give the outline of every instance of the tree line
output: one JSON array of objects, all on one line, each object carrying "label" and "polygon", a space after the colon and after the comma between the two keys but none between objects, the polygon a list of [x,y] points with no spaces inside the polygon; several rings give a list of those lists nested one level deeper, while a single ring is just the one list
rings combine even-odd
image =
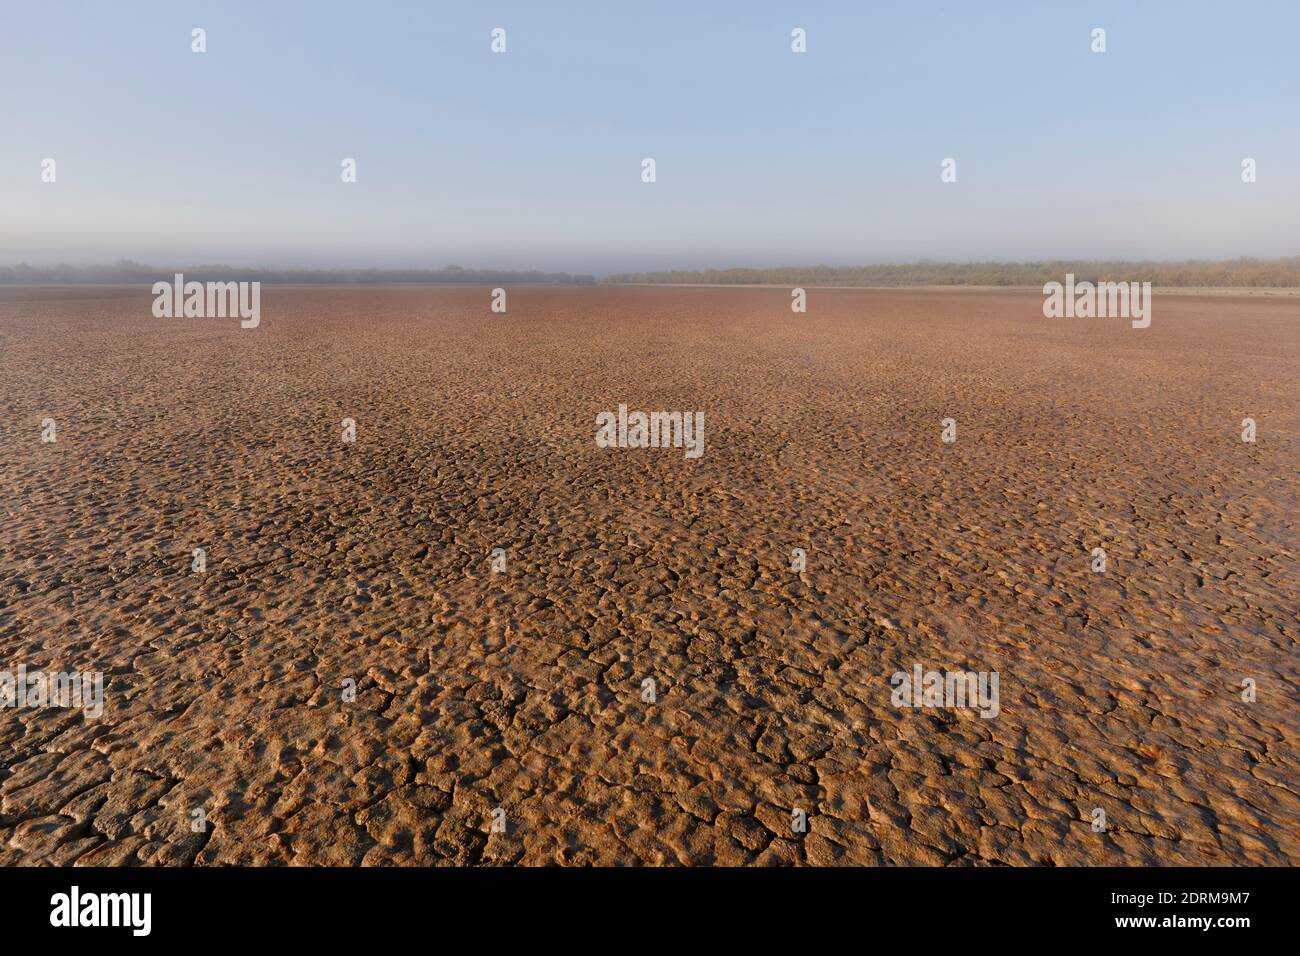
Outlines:
[{"label": "tree line", "polygon": [[169,280],[174,273],[182,273],[187,281],[208,282],[255,281],[273,284],[331,285],[409,283],[492,285],[517,284],[567,284],[588,285],[596,283],[594,276],[528,271],[469,269],[454,265],[439,269],[271,269],[208,265],[181,267],[159,267],[123,260],[110,265],[77,266],[65,265],[34,267],[23,264],[11,267],[0,267],[0,284],[151,284],[156,281]]},{"label": "tree line", "polygon": [[808,286],[849,285],[1040,286],[1053,281],[1062,281],[1067,273],[1074,274],[1076,281],[1150,281],[1153,286],[1232,287],[1300,287],[1300,256],[1270,259],[1156,261],[1092,260],[1051,260],[1016,263],[992,262],[964,263],[921,262],[908,264],[844,266],[794,266],[625,273],[606,277],[605,282],[619,284],[690,284]]}]

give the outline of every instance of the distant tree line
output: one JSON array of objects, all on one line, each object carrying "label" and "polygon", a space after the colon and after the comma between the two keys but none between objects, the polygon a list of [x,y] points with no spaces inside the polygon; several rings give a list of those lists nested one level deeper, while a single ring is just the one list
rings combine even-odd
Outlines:
[{"label": "distant tree line", "polygon": [[1223,261],[1201,260],[1169,261],[1090,261],[1058,260],[1018,263],[922,263],[893,265],[780,267],[690,271],[685,270],[620,274],[607,277],[604,282],[619,284],[631,283],[808,286],[851,285],[916,285],[1039,286],[1052,281],[1060,281],[1070,272],[1080,281],[1149,281],[1155,286],[1251,287],[1300,287],[1300,256],[1266,260],[1245,258]]},{"label": "distant tree line", "polygon": [[[1102,261],[1058,260],[1018,263],[920,263],[890,265],[773,267],[625,273],[609,276],[603,282],[613,284],[684,284],[814,286],[846,285],[1039,286],[1073,273],[1077,281],[1148,281],[1157,286],[1250,287],[1300,287],[1300,260],[1299,256],[1274,259],[1155,261]],[[60,265],[0,267],[0,284],[151,284],[182,272],[187,281],[258,281],[272,284],[336,285],[393,283],[490,285],[505,284],[593,285],[596,281],[592,275],[465,268],[453,265],[440,269],[266,269],[212,265],[177,267],[151,266],[125,260],[109,265],[83,266]]]},{"label": "distant tree line", "polygon": [[157,281],[170,281],[174,273],[183,273],[187,281],[256,281],[272,284],[317,284],[328,285],[410,283],[491,285],[500,284],[567,284],[588,285],[596,283],[593,276],[535,271],[521,271],[468,269],[455,265],[439,269],[266,269],[211,265],[176,267],[151,266],[125,260],[113,264],[81,267],[66,265],[34,267],[23,264],[12,267],[0,267],[0,284],[151,284]]}]

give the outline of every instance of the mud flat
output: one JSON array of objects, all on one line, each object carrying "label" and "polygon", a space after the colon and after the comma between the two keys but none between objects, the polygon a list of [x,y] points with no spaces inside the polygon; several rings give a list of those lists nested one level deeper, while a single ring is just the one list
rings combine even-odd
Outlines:
[{"label": "mud flat", "polygon": [[[149,291],[0,289],[0,668],[103,673],[103,712],[34,705],[0,710],[0,864],[87,864],[1243,864],[1300,862],[1300,710],[1297,705],[1300,313],[1288,297],[1158,294],[1150,329],[1115,320],[1045,320],[1037,292],[809,290],[807,315],[791,315],[788,289],[511,288],[507,315],[489,312],[490,290],[475,288],[266,289],[256,330],[227,319],[154,319]],[[596,445],[597,414],[620,407],[704,413],[705,451]],[[895,706],[890,676],[937,671],[997,674],[998,708]],[[1245,417],[1257,422],[1257,442],[1241,441]],[[355,421],[356,443],[341,441],[342,419]],[[943,419],[956,422],[956,442],[941,441]]]}]

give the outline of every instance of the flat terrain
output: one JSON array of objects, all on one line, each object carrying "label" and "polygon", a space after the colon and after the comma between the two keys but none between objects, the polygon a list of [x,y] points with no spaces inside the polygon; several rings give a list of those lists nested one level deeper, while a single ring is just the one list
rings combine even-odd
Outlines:
[{"label": "flat terrain", "polygon": [[[241,331],[237,319],[154,319],[147,289],[0,289],[0,668],[103,671],[104,714],[49,708],[0,709],[0,863],[295,864],[575,863],[770,864],[1292,864],[1300,862],[1299,663],[1300,308],[1292,297],[1157,295],[1149,330],[1120,319],[1044,319],[1038,293],[810,290],[807,315],[791,315],[788,289],[511,288],[508,315],[492,315],[487,288],[263,289],[261,328]],[[705,412],[705,451],[597,448],[595,416],[618,407]],[[890,676],[914,668],[998,672],[1001,712],[893,707]],[[1243,417],[1257,420],[1258,443],[1241,441]],[[206,549],[207,572],[191,573],[191,550]],[[341,441],[341,419],[356,420],[356,444]],[[941,442],[942,419],[957,421],[957,441]],[[792,549],[807,550],[807,570],[791,572]],[[57,442],[41,443],[43,419],[57,422]],[[504,548],[507,571],[493,574],[489,554]],[[1109,554],[1104,574],[1090,570],[1096,547]],[[792,832],[793,810],[807,813],[807,832]]]}]

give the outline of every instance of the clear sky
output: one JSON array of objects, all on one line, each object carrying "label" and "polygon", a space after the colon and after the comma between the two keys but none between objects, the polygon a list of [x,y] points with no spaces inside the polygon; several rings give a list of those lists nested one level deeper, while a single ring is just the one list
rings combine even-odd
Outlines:
[{"label": "clear sky", "polygon": [[[4,2],[0,23],[0,264],[92,263],[130,258],[155,264],[528,267],[584,272],[743,265],[1005,259],[1280,256],[1300,254],[1300,2],[928,0],[924,2],[623,2],[250,2],[246,1]],[[340,182],[342,158],[357,159],[358,182]],[[192,28],[206,28],[208,52],[191,53]],[[490,52],[492,28],[507,30],[507,53]],[[807,54],[790,52],[794,27],[807,30]],[[1242,158],[1257,160],[1257,183],[1241,183]],[[642,158],[656,159],[657,183],[641,182]],[[957,183],[940,182],[940,163],[957,160]],[[1107,53],[1090,51],[1094,27],[1106,29]],[[41,183],[41,161],[57,162],[57,183]]]}]

